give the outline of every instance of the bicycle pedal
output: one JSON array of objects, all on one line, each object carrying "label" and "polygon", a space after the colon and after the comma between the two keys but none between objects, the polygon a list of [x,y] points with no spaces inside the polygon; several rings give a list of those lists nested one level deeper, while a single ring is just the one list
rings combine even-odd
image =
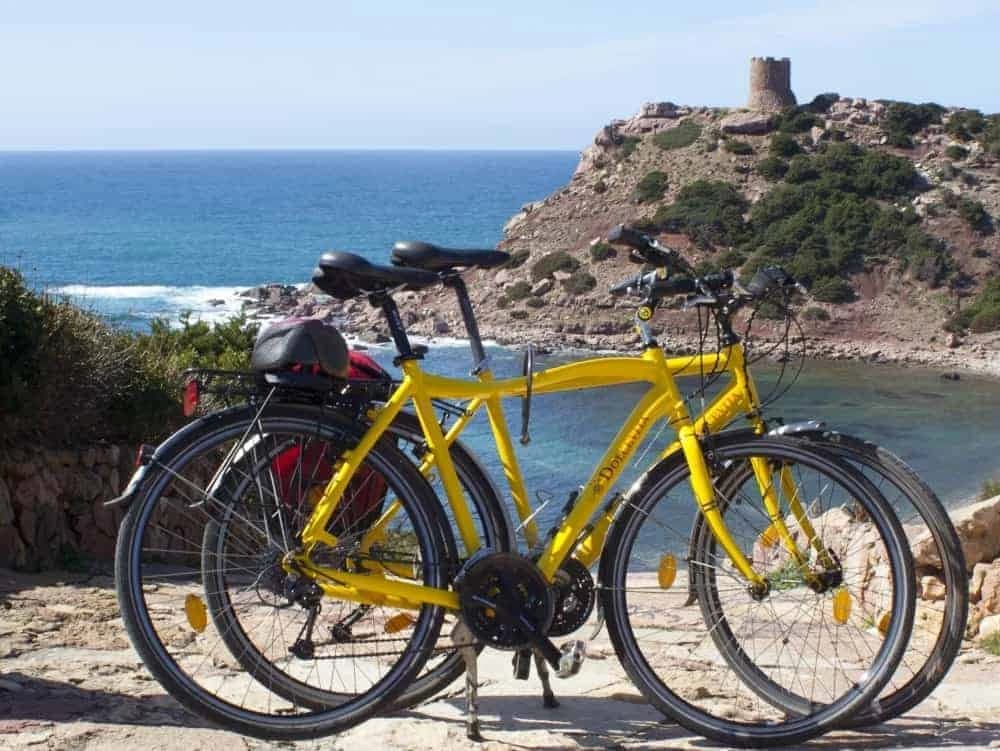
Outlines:
[{"label": "bicycle pedal", "polygon": [[586,657],[586,643],[581,640],[575,640],[564,643],[560,649],[561,654],[557,672],[557,676],[561,679],[565,679],[575,675],[579,672]]},{"label": "bicycle pedal", "polygon": [[530,649],[523,649],[515,652],[512,661],[514,678],[518,680],[527,680],[530,675],[531,662],[532,658],[532,653]]}]

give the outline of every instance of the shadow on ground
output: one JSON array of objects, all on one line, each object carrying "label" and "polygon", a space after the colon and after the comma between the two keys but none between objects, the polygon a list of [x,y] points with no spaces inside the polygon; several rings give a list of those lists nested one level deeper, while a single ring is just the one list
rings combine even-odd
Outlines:
[{"label": "shadow on ground", "polygon": [[190,713],[170,697],[161,694],[140,696],[89,688],[15,672],[2,674],[2,679],[20,685],[20,690],[0,692],[0,716],[3,722],[16,721],[61,723],[82,720],[89,722],[128,725],[166,726],[211,728],[215,726]]}]

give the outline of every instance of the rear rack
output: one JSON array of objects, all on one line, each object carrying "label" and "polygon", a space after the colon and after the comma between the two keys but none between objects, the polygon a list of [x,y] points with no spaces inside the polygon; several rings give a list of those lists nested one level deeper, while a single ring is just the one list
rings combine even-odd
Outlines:
[{"label": "rear rack", "polygon": [[[400,384],[399,380],[381,379],[347,379],[285,372],[270,374],[254,371],[209,369],[186,369],[183,374],[185,412],[189,417],[197,411],[206,411],[243,404],[260,402],[270,395],[272,401],[321,404],[338,409],[361,413],[373,403],[385,403]],[[460,417],[466,414],[465,408],[461,405],[435,398],[433,403],[444,416]]]}]

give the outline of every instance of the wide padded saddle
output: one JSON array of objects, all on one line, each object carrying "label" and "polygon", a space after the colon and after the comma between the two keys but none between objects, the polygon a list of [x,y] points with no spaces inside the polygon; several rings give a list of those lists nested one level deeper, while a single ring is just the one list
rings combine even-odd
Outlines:
[{"label": "wide padded saddle", "polygon": [[290,318],[267,327],[259,334],[251,356],[251,369],[261,372],[277,372],[300,366],[307,368],[317,366],[326,374],[339,377],[347,377],[349,366],[349,351],[345,340],[336,328],[326,324],[318,319]]},{"label": "wide padded saddle", "polygon": [[374,264],[359,255],[342,251],[333,251],[322,254],[311,281],[323,292],[337,299],[349,299],[359,295],[379,292],[402,287],[409,290],[419,290],[439,283],[440,279],[436,274],[416,268],[406,268]]},{"label": "wide padded saddle", "polygon": [[396,266],[418,268],[433,271],[443,271],[456,268],[479,268],[488,269],[498,267],[511,259],[507,252],[489,249],[451,249],[420,241],[403,241],[395,243],[390,261]]}]

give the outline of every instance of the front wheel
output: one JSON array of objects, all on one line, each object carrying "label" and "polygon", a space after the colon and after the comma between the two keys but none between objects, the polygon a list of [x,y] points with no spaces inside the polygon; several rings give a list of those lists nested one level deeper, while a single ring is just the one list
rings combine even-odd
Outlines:
[{"label": "front wheel", "polygon": [[[713,543],[693,551],[682,518],[695,507],[688,466],[681,461],[665,462],[653,469],[627,498],[602,558],[602,601],[612,642],[626,671],[650,703],[688,729],[729,745],[763,747],[801,742],[835,727],[847,716],[867,706],[886,683],[902,657],[913,621],[913,567],[902,529],[884,500],[849,468],[791,441],[778,439],[720,440],[705,452],[716,478],[744,477],[744,482],[715,486],[726,524],[741,550],[771,586],[767,595],[752,592],[725,553]],[[808,521],[805,526],[788,505],[790,487],[778,494],[788,536],[803,551],[813,550],[804,527],[810,522],[823,546],[834,553],[835,572],[813,552],[804,566],[793,561],[764,508],[762,488],[780,487],[779,472],[792,466],[796,495]],[[869,519],[871,533],[863,539],[841,534],[847,515]],[[770,479],[750,471],[750,459],[770,469]],[[816,586],[815,576],[826,565],[828,587]],[[876,598],[881,608],[874,617],[865,605]],[[800,714],[791,717],[786,710],[792,700]],[[690,581],[697,596],[688,599]]]}]

